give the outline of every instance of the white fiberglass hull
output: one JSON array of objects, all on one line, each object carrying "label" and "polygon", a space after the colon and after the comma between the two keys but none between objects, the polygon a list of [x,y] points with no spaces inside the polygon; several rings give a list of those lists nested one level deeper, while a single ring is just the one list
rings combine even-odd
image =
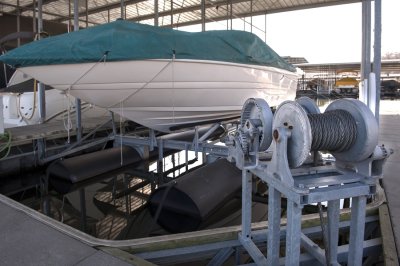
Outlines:
[{"label": "white fiberglass hull", "polygon": [[147,127],[166,132],[182,127],[188,124],[196,124],[239,116],[244,102],[249,98],[263,98],[272,106],[276,106],[285,100],[294,99],[297,85],[297,74],[285,70],[269,67],[210,61],[190,60],[144,60],[139,61],[104,62],[92,63],[26,67],[19,69],[24,73],[48,85],[60,90],[67,90],[72,95],[85,101],[110,110]]}]

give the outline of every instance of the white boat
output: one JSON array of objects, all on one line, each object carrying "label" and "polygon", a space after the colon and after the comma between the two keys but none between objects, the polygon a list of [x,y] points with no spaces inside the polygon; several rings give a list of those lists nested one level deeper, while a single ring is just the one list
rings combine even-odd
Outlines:
[{"label": "white boat", "polygon": [[[146,61],[128,61],[118,62],[75,64],[44,66],[24,67],[21,71],[57,89],[65,91],[82,100],[110,110],[147,127],[162,131],[166,131],[189,124],[195,124],[231,118],[239,116],[243,105],[246,99],[253,97],[266,99],[271,106],[276,106],[283,101],[289,99],[294,99],[297,85],[296,76],[288,71],[270,67],[247,65],[221,62],[186,60],[150,60]],[[81,73],[86,73],[85,77],[80,77]]]},{"label": "white boat", "polygon": [[[269,48],[267,56],[271,57],[271,62],[265,63],[258,60],[257,47],[246,48],[249,55],[236,51],[242,48],[238,40],[234,40],[236,47],[225,56],[224,52],[226,39],[216,38],[217,33],[212,32],[210,37],[221,46],[209,46],[209,49],[220,49],[220,53],[210,50],[211,57],[206,51],[200,55],[192,56],[181,56],[188,54],[188,50],[194,54],[196,47],[179,47],[173,50],[168,50],[159,57],[150,52],[145,55],[146,59],[140,59],[142,55],[131,58],[113,59],[106,51],[102,56],[96,55],[97,60],[82,58],[78,60],[65,59],[63,54],[58,60],[49,60],[46,54],[41,64],[12,61],[12,50],[8,57],[15,66],[22,65],[19,69],[23,73],[57,89],[100,107],[106,108],[126,118],[153,129],[166,132],[189,126],[238,117],[245,101],[249,98],[264,98],[272,106],[276,106],[286,99],[294,100],[297,86],[297,76],[289,66]],[[258,46],[262,41],[249,33],[222,31],[228,42],[232,34],[239,35],[239,39],[244,43],[249,39],[250,46],[256,41]],[[139,25],[147,31],[162,31],[149,26]],[[183,43],[196,35],[183,35]],[[199,37],[200,42],[205,38],[210,38],[208,35]],[[176,34],[175,31],[168,30],[167,34]],[[161,49],[166,45],[156,43]],[[143,39],[151,45],[151,40]],[[73,51],[71,57],[79,52]],[[266,49],[264,42],[261,50]],[[228,47],[232,47],[232,39]],[[83,34],[84,30],[76,33]],[[218,56],[223,53],[222,59]],[[2,60],[7,63],[7,58]],[[127,47],[121,47],[118,51]],[[149,44],[145,43],[144,48]]]}]

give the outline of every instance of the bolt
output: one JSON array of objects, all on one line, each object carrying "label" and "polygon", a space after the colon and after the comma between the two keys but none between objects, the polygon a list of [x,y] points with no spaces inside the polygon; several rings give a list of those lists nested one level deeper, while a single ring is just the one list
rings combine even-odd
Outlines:
[{"label": "bolt", "polygon": [[289,129],[293,129],[293,126],[289,126]]},{"label": "bolt", "polygon": [[279,134],[278,130],[275,129],[273,133],[273,135],[274,139],[278,139],[279,138]]},{"label": "bolt", "polygon": [[286,122],[285,121],[283,125],[286,126],[289,124]]}]

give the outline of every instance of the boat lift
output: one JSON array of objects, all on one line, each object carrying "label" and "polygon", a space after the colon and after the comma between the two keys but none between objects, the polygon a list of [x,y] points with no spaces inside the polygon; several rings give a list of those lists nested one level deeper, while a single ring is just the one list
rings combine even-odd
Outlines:
[{"label": "boat lift", "polygon": [[[350,230],[350,241],[348,251],[348,265],[361,265],[363,257],[366,199],[373,196],[377,188],[377,178],[381,176],[383,163],[390,153],[382,146],[378,146],[378,126],[375,118],[367,106],[358,100],[346,99],[338,100],[329,105],[325,113],[321,114],[314,102],[302,97],[298,102],[286,101],[279,106],[273,117],[268,105],[263,99],[249,99],[243,107],[240,127],[236,135],[231,137],[229,158],[242,170],[242,229],[238,239],[257,265],[279,265],[280,241],[282,232],[281,223],[281,197],[286,197],[288,202],[287,211],[286,242],[285,265],[298,265],[300,261],[300,246],[324,265],[337,265],[339,228],[340,199],[352,198]],[[268,212],[267,257],[263,254],[254,242],[251,227],[251,214],[252,174],[268,184]],[[328,227],[325,236],[325,250],[322,249],[301,231],[301,212],[304,205],[327,202],[328,212]],[[319,150],[331,152],[336,160],[335,165],[315,166],[319,158],[318,154]],[[269,146],[273,138],[274,150],[271,161],[265,162],[260,160],[260,156]],[[308,166],[303,165],[311,156],[312,160]]]}]

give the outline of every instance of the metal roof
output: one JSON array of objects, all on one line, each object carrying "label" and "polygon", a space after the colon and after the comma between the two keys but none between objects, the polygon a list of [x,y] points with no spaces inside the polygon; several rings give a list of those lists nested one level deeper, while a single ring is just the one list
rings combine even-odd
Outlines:
[{"label": "metal roof", "polygon": [[[359,2],[362,0],[205,0],[205,22],[226,20],[233,18],[244,17],[302,9]],[[171,18],[172,16],[174,28],[187,25],[201,24],[202,18],[201,6],[202,6],[201,0],[124,0],[126,19],[152,25],[154,23],[155,11],[155,2],[158,1],[159,26],[164,26],[171,27]],[[121,0],[79,0],[79,5],[80,27],[86,27],[86,20],[88,26],[99,24],[103,24],[109,21],[113,21],[121,17]],[[73,0],[43,0],[43,19],[57,22],[68,23],[73,17]],[[0,0],[0,13],[18,14],[18,9],[21,16],[33,16],[33,12],[36,0]]]}]

